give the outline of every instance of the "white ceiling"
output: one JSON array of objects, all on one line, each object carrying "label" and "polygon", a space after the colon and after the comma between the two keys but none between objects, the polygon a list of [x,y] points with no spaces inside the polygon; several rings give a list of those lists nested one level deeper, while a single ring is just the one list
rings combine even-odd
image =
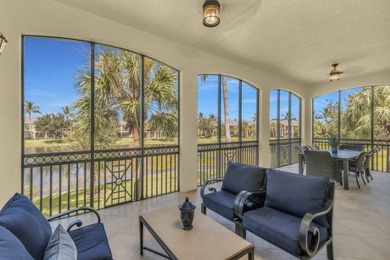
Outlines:
[{"label": "white ceiling", "polygon": [[332,63],[340,63],[338,68],[344,72],[343,78],[353,78],[380,72],[390,72],[390,0],[219,0],[222,6],[221,23],[217,28],[207,28],[202,25],[202,0],[54,0],[65,4],[147,32],[161,36],[263,70],[272,72],[304,85],[314,85],[327,82]]}]

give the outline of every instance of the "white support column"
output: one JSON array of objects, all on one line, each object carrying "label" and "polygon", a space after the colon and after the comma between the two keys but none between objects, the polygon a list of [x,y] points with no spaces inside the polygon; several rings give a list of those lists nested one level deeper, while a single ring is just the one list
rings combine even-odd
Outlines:
[{"label": "white support column", "polygon": [[306,96],[302,98],[302,117],[301,121],[302,128],[301,133],[302,145],[311,145],[312,143],[312,101],[309,95],[306,95]]},{"label": "white support column", "polygon": [[259,165],[263,167],[270,167],[271,163],[271,157],[269,141],[269,132],[270,110],[269,112],[270,104],[269,97],[270,91],[267,89],[263,89],[259,91],[259,111],[257,112],[259,116]]},{"label": "white support column", "polygon": [[184,192],[197,189],[197,102],[197,74],[193,71],[190,70],[180,71],[180,146],[180,191]]}]

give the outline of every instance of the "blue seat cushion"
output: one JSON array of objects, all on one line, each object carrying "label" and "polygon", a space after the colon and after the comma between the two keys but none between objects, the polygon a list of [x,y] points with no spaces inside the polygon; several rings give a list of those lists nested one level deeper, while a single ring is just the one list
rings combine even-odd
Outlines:
[{"label": "blue seat cushion", "polygon": [[0,225],[6,228],[14,234],[23,244],[31,256],[35,259],[42,259],[44,253],[51,235],[51,228],[48,222],[36,206],[31,201],[31,200],[24,195],[16,193],[5,205],[0,212]]},{"label": "blue seat cushion", "polygon": [[[268,170],[267,173],[266,199],[264,205],[267,207],[273,208],[295,216],[301,218],[308,212],[321,210],[324,205],[326,199],[329,181],[329,177],[319,176],[305,176],[274,170]],[[325,216],[323,217],[316,218],[316,222],[323,226],[329,227],[328,221]]]},{"label": "blue seat cushion", "polygon": [[263,187],[266,174],[266,169],[260,167],[229,162],[227,168],[223,181],[222,185],[221,190],[229,191],[229,192],[237,194],[243,190],[250,191],[255,191],[259,190]]},{"label": "blue seat cushion", "polygon": [[[264,239],[290,253],[296,255],[302,254],[302,251],[299,245],[299,230],[302,219],[282,212],[271,208],[265,207],[246,212],[243,218],[243,224],[246,229],[258,236]],[[312,225],[316,226],[320,232],[320,245],[324,243],[328,237],[328,229],[320,225],[313,223]],[[309,234],[308,245],[311,243],[311,237]]]},{"label": "blue seat cushion", "polygon": [[34,260],[17,237],[7,229],[3,227],[0,226],[0,259],[26,260]]},{"label": "blue seat cushion", "polygon": [[102,223],[97,223],[89,225],[70,231],[69,233],[75,243],[77,250],[78,255],[78,259],[83,260],[108,260],[112,259],[112,256],[107,237],[104,227]]},{"label": "blue seat cushion", "polygon": [[203,199],[203,203],[205,207],[221,215],[226,218],[231,219],[233,219],[235,215],[234,214],[234,202],[236,198],[237,195],[226,191],[221,190],[221,191],[210,193],[205,195]]}]

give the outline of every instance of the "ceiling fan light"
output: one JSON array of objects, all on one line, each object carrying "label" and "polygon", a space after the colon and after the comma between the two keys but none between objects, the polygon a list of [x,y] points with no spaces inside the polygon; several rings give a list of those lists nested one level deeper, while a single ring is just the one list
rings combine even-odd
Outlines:
[{"label": "ceiling fan light", "polygon": [[340,80],[340,76],[343,72],[340,71],[335,68],[339,65],[337,64],[332,64],[333,68],[334,66],[333,71],[332,69],[329,75],[330,75],[330,81],[333,82]]},{"label": "ceiling fan light", "polygon": [[203,25],[205,25],[207,27],[213,27],[217,26],[220,22],[220,3],[216,0],[206,0],[203,5]]}]

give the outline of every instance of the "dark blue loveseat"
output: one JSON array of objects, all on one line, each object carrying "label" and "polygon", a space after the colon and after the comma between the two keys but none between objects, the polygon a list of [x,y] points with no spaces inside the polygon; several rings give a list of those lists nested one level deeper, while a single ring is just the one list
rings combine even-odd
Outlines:
[{"label": "dark blue loveseat", "polygon": [[[83,223],[78,220],[72,222],[68,228],[68,232],[77,249],[77,259],[88,260],[101,260],[112,259],[112,256],[105,230],[103,225],[100,221],[100,216],[94,209],[87,207],[83,207],[67,211],[46,219],[34,204],[24,195],[16,193],[5,205],[0,212],[0,259],[34,259],[38,260],[43,259],[45,252],[52,235],[52,230],[49,221],[51,221],[78,211],[95,213],[98,219],[97,223],[92,224],[80,227]],[[78,226],[78,229],[70,230],[73,226]]]}]

